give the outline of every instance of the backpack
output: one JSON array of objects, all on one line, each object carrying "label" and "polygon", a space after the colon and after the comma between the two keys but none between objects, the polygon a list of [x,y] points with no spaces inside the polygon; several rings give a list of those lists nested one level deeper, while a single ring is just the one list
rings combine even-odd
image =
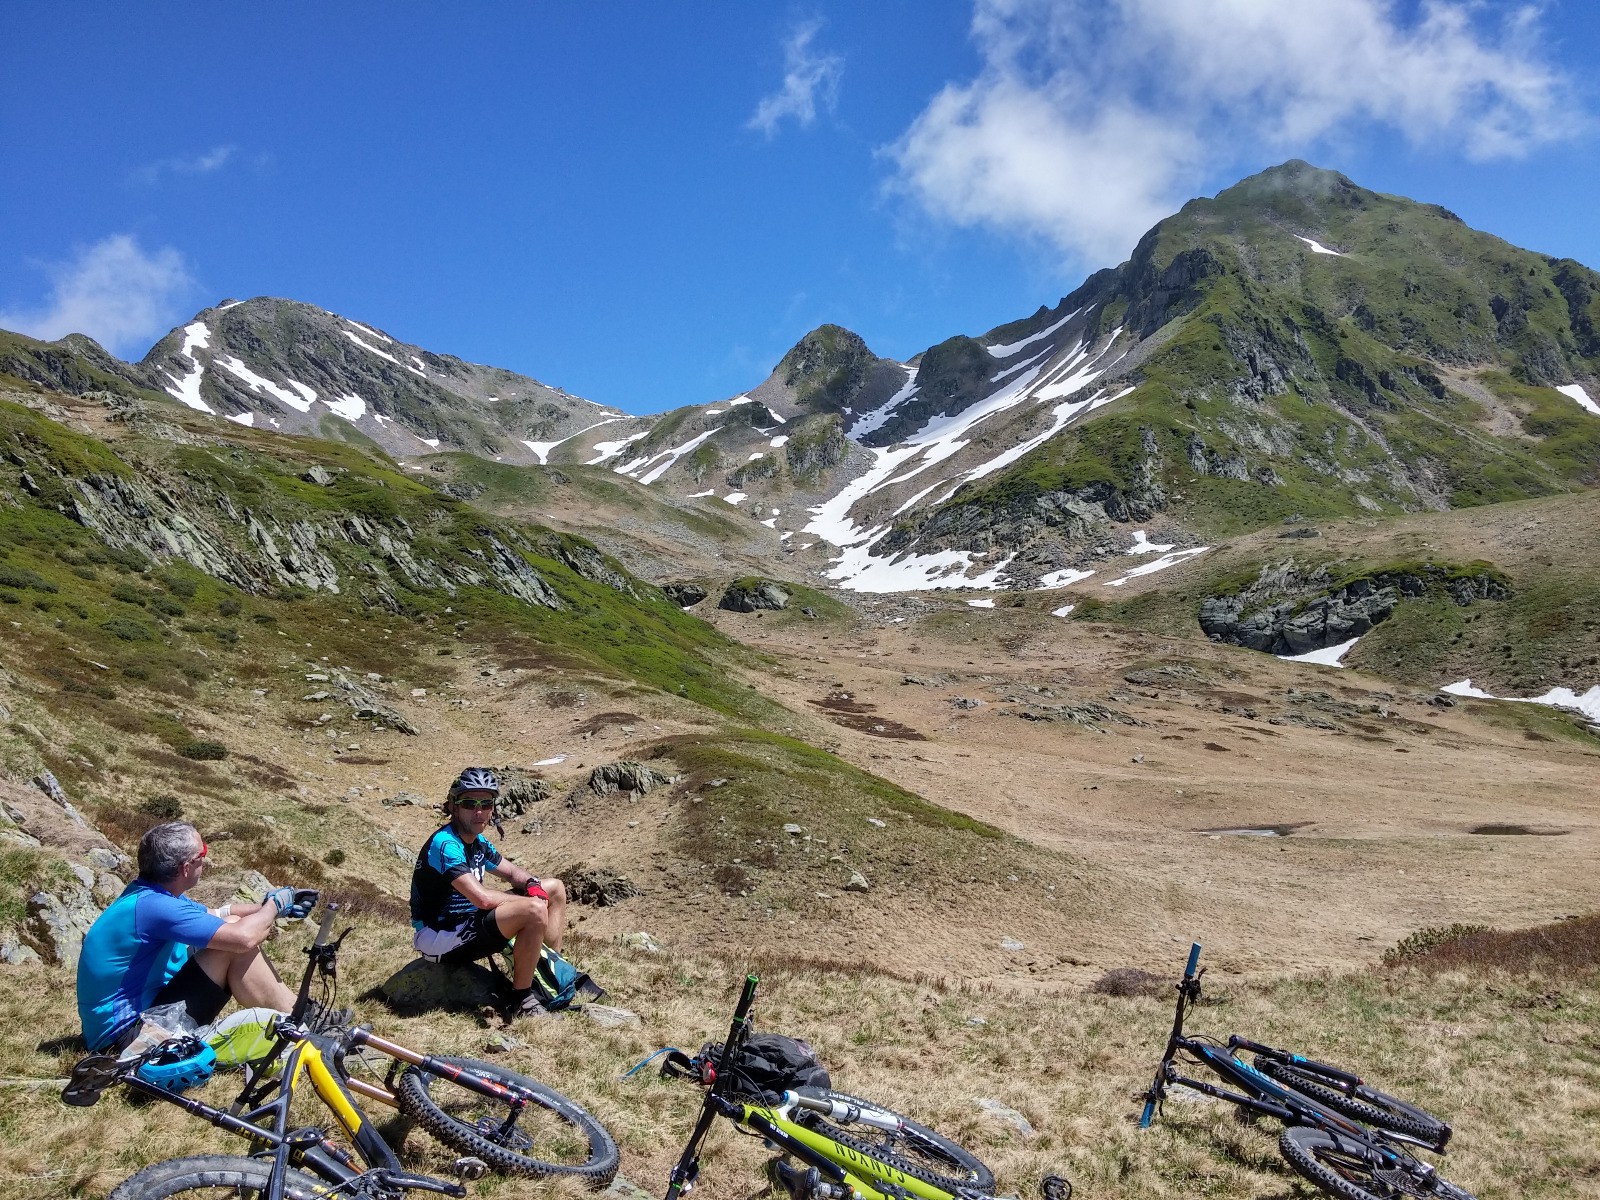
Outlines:
[{"label": "backpack", "polygon": [[[735,1094],[759,1097],[763,1102],[777,1103],[783,1092],[808,1087],[831,1088],[831,1079],[808,1043],[779,1034],[757,1034],[749,1037],[740,1044],[722,1067],[721,1076],[727,1088]],[[714,1066],[723,1049],[722,1043],[713,1043],[703,1048],[699,1057]]]},{"label": "backpack", "polygon": [[579,995],[590,1000],[598,1000],[606,994],[604,989],[592,981],[588,974],[580,971],[559,953],[547,945],[541,947],[541,956],[535,970],[532,987],[542,1006],[548,1011],[562,1011],[572,1005]]}]

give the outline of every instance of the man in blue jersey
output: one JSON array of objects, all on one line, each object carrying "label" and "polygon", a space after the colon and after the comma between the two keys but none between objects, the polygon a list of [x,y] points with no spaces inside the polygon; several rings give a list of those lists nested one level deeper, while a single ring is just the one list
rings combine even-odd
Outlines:
[{"label": "man in blue jersey", "polygon": [[315,893],[279,887],[258,904],[229,904],[212,911],[185,895],[199,883],[208,860],[208,848],[194,826],[178,821],[155,826],[144,835],[138,847],[139,875],[97,919],[86,934],[78,964],[77,999],[84,1037],[91,1051],[121,1050],[137,1036],[146,1011],[163,1012],[169,1033],[190,1032],[213,1024],[231,997],[242,1005],[290,1011],[296,996],[278,978],[260,949],[280,915],[304,918],[315,901]]},{"label": "man in blue jersey", "polygon": [[[507,1012],[512,1016],[543,1011],[532,985],[543,944],[560,949],[566,900],[565,886],[556,877],[540,879],[504,859],[483,833],[492,820],[500,782],[488,768],[469,767],[451,784],[444,807],[448,822],[431,836],[418,855],[412,877],[411,908],[415,948],[426,958],[448,964],[467,963],[491,956],[510,944],[513,953],[512,996]],[[493,890],[484,886],[485,873],[507,880],[512,891]]]}]

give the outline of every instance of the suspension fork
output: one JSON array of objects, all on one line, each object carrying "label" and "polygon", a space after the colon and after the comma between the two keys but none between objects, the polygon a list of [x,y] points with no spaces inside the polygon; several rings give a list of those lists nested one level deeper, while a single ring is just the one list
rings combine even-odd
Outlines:
[{"label": "suspension fork", "polygon": [[1148,1128],[1158,1106],[1165,1097],[1171,1062],[1183,1040],[1183,1024],[1187,1005],[1197,999],[1200,993],[1199,979],[1204,970],[1196,971],[1203,945],[1195,941],[1191,946],[1183,979],[1176,986],[1178,995],[1173,1026],[1165,1050],[1145,1099],[1145,1103],[1139,1122],[1139,1128]]}]

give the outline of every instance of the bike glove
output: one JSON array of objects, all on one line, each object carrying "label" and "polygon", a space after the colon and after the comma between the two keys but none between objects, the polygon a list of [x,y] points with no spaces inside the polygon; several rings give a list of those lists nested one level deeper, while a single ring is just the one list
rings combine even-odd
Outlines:
[{"label": "bike glove", "polygon": [[316,906],[320,897],[318,890],[314,889],[295,889],[293,893],[293,904],[281,914],[288,919],[297,920],[306,918]]},{"label": "bike glove", "polygon": [[270,891],[263,899],[263,904],[270,902],[276,907],[278,917],[285,917],[294,906],[296,898],[295,889],[285,886]]}]

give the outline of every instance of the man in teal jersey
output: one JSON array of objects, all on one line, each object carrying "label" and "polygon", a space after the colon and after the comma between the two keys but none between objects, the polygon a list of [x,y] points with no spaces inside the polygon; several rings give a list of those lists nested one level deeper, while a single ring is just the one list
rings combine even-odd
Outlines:
[{"label": "man in teal jersey", "polygon": [[143,1014],[152,1009],[176,1014],[183,1033],[213,1024],[231,997],[244,1006],[290,1011],[295,995],[281,982],[260,950],[279,916],[305,917],[316,895],[284,887],[271,892],[261,904],[231,904],[212,911],[185,895],[199,883],[208,858],[208,848],[192,824],[172,822],[152,827],[141,840],[138,851],[139,875],[93,924],[85,937],[77,971],[77,1000],[84,1036],[91,1051],[120,1050],[137,1035]]},{"label": "man in teal jersey", "polygon": [[[513,954],[512,997],[507,1011],[511,1016],[543,1011],[532,985],[543,945],[560,950],[566,898],[565,886],[555,877],[540,879],[503,858],[483,834],[493,818],[500,781],[488,768],[469,767],[451,784],[444,807],[449,822],[434,833],[419,853],[412,876],[411,907],[415,949],[427,958],[449,964],[466,963],[491,956],[509,944]],[[508,881],[513,890],[508,893],[484,887],[486,872]]]}]

